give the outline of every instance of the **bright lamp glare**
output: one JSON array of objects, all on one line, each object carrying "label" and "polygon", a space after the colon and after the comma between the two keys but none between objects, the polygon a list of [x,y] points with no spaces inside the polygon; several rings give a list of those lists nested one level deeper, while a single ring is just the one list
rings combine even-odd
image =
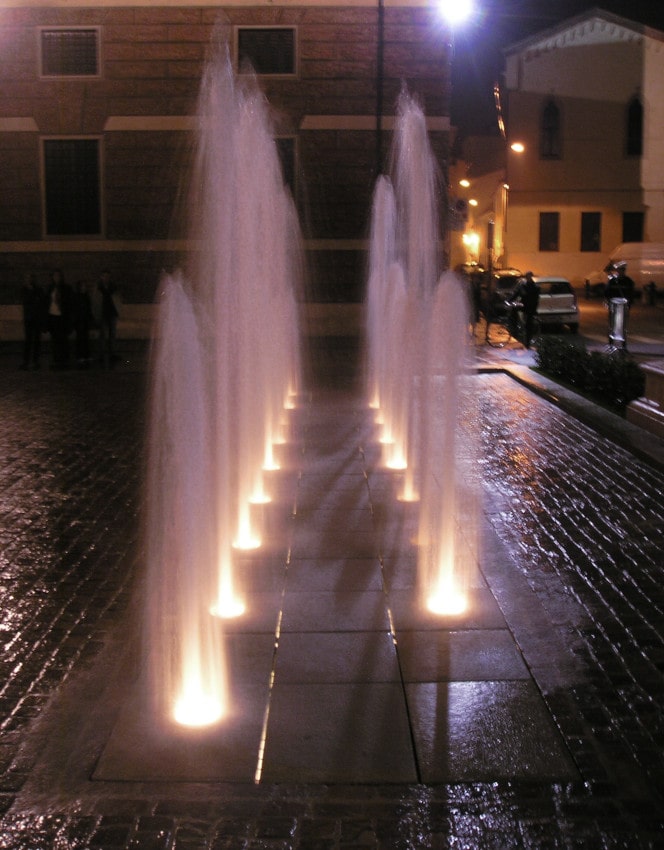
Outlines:
[{"label": "bright lamp glare", "polygon": [[200,692],[185,694],[175,703],[173,714],[175,721],[181,725],[196,728],[200,728],[214,724],[223,717],[223,708],[221,703],[216,697]]},{"label": "bright lamp glare", "polygon": [[459,24],[469,19],[473,11],[473,0],[438,0],[438,5],[441,15],[452,25]]},{"label": "bright lamp glare", "polygon": [[441,588],[431,594],[427,599],[427,608],[433,613],[441,615],[454,615],[463,613],[467,607],[467,599],[465,594],[451,587]]}]

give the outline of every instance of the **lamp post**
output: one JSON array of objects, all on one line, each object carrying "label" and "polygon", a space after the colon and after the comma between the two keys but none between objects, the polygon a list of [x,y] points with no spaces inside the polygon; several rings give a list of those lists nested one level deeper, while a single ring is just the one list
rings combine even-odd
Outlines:
[{"label": "lamp post", "polygon": [[383,163],[382,134],[382,122],[384,87],[384,41],[385,37],[384,0],[378,0],[377,11],[377,43],[376,66],[376,114],[375,137],[375,176],[377,177],[382,173]]},{"label": "lamp post", "polygon": [[509,222],[508,218],[509,208],[510,187],[514,174],[515,169],[512,161],[515,155],[518,160],[526,151],[526,147],[523,142],[519,140],[508,142],[505,163],[505,181],[502,187],[503,209],[503,251],[505,254],[506,248],[506,236],[509,230]]},{"label": "lamp post", "polygon": [[450,258],[450,217],[449,176],[449,166],[452,90],[452,69],[455,46],[455,29],[470,19],[474,11],[474,0],[435,0],[436,6],[440,15],[447,25],[449,34],[449,38],[447,54],[447,77],[448,83],[446,95],[446,108],[448,119],[448,141],[445,159],[443,166],[443,232],[446,262]]}]

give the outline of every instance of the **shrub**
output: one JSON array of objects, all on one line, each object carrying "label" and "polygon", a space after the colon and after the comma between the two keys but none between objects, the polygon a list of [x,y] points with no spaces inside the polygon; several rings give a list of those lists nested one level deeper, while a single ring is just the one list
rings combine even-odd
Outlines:
[{"label": "shrub", "polygon": [[643,395],[645,384],[645,377],[639,366],[624,352],[588,352],[583,344],[554,337],[542,337],[539,342],[536,355],[538,366],[544,373],[561,379],[583,390],[589,395],[610,406],[622,409],[631,401]]}]

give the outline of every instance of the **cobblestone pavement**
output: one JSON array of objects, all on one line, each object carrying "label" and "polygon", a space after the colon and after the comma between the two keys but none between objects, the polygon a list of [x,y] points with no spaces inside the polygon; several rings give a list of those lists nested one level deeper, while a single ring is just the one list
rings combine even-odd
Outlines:
[{"label": "cobblestone pavement", "polygon": [[130,605],[138,572],[145,370],[125,364],[113,372],[21,373],[0,369],[0,605],[0,661],[3,671],[0,686],[0,849],[92,848],[146,850],[334,850],[400,848],[664,848],[664,714],[664,593],[662,547],[664,475],[502,373],[480,374],[486,513],[511,561],[540,600],[554,628],[551,641],[563,641],[582,676],[583,686],[562,689],[551,679],[542,695],[581,774],[578,782],[505,781],[431,786],[241,786],[229,784],[166,785],[158,792],[131,782],[107,797],[101,789],[92,801],[54,799],[49,806],[31,807],[24,792],[35,766],[34,731],[50,699],[102,656]]}]

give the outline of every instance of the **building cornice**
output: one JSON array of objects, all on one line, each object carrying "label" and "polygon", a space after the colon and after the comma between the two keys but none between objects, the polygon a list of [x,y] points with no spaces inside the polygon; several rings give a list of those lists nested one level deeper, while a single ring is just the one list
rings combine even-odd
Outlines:
[{"label": "building cornice", "polygon": [[535,51],[541,51],[587,43],[624,41],[628,39],[650,39],[657,42],[664,42],[664,32],[598,8],[594,8],[578,15],[564,20],[553,27],[539,31],[520,41],[505,48],[503,52],[507,56]]},{"label": "building cornice", "polygon": [[[219,0],[167,0],[140,0],[3,0],[0,15],[3,8],[38,8],[42,9],[111,8],[143,7],[160,8],[196,7],[203,8],[216,7],[220,9],[227,7],[252,7],[256,8],[303,7],[339,8],[348,7],[377,7],[379,0],[341,0],[337,3],[332,0],[280,0],[276,3],[271,0],[226,0],[220,4]],[[383,0],[384,7],[405,8],[427,8],[433,5],[432,0]]]}]

